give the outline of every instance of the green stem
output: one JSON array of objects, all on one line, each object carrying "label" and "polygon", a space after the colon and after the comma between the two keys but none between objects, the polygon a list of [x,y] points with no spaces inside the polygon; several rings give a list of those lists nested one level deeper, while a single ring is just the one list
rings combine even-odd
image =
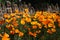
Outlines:
[{"label": "green stem", "polygon": [[35,40],[35,36],[34,39]]},{"label": "green stem", "polygon": [[29,40],[30,40],[30,34],[29,36]]}]

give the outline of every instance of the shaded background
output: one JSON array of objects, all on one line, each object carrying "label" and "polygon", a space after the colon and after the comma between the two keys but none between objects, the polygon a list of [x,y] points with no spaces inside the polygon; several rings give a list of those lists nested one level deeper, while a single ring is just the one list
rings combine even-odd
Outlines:
[{"label": "shaded background", "polygon": [[[51,5],[51,4],[55,5],[57,3],[59,6],[60,8],[60,0],[21,0],[21,3],[26,2],[26,4],[31,3],[31,4],[36,10],[40,10],[45,9],[47,8],[47,4]],[[14,2],[18,4],[19,4],[19,0],[10,0],[8,1]],[[8,0],[0,0],[1,1],[4,3],[4,2]]]},{"label": "shaded background", "polygon": [[36,9],[40,9],[38,10],[45,9],[46,9],[48,3],[50,6],[51,4],[56,5],[56,2],[59,6],[60,8],[60,0],[22,0],[22,2],[26,2],[27,4],[30,3],[31,3],[31,5]]}]

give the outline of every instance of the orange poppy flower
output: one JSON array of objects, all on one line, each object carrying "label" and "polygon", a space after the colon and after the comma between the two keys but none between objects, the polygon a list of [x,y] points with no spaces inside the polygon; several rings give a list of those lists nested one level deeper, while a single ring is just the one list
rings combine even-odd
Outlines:
[{"label": "orange poppy flower", "polygon": [[32,25],[36,25],[37,23],[37,21],[32,21],[31,23]]},{"label": "orange poppy flower", "polygon": [[60,28],[60,23],[58,25]]},{"label": "orange poppy flower", "polygon": [[27,8],[24,10],[27,14],[29,12],[28,8]]},{"label": "orange poppy flower", "polygon": [[49,23],[48,22],[48,27],[53,27],[54,25],[55,24]]},{"label": "orange poppy flower", "polygon": [[52,28],[51,29],[52,32],[56,32],[56,29]]},{"label": "orange poppy flower", "polygon": [[18,19],[15,17],[12,18],[14,22],[15,21]]},{"label": "orange poppy flower", "polygon": [[29,35],[33,35],[33,33],[29,31]]},{"label": "orange poppy flower", "polygon": [[12,21],[7,19],[6,18],[5,22],[10,23]]},{"label": "orange poppy flower", "polygon": [[10,15],[6,14],[4,14],[3,17],[6,18],[10,18]]},{"label": "orange poppy flower", "polygon": [[20,31],[17,29],[15,29],[15,33],[19,33]]},{"label": "orange poppy flower", "polygon": [[52,20],[54,19],[46,19],[50,21],[49,22],[54,24],[55,20],[56,19]]},{"label": "orange poppy flower", "polygon": [[38,19],[41,23],[44,19],[44,16],[42,15],[41,14],[38,18]]},{"label": "orange poppy flower", "polygon": [[16,8],[15,13],[19,13],[19,10],[17,9]]},{"label": "orange poppy flower", "polygon": [[52,28],[56,28],[55,24],[54,26],[53,24]]},{"label": "orange poppy flower", "polygon": [[5,23],[5,20],[0,20],[0,23],[1,25]]},{"label": "orange poppy flower", "polygon": [[42,22],[45,26],[47,24],[51,21],[48,20],[46,20]]},{"label": "orange poppy flower", "polygon": [[11,13],[10,16],[14,17],[16,14],[15,13]]},{"label": "orange poppy flower", "polygon": [[17,27],[18,25],[17,21],[13,21],[12,24]]},{"label": "orange poppy flower", "polygon": [[2,40],[10,40],[10,38],[7,38],[10,36],[6,33],[5,32],[2,38]]},{"label": "orange poppy flower", "polygon": [[36,33],[35,31],[33,34],[33,35],[35,38],[37,34]]},{"label": "orange poppy flower", "polygon": [[24,13],[20,11],[19,14],[22,15]]},{"label": "orange poppy flower", "polygon": [[57,19],[58,23],[60,23],[60,19]]},{"label": "orange poppy flower", "polygon": [[7,25],[6,24],[6,28],[9,28],[11,26]]},{"label": "orange poppy flower", "polygon": [[31,29],[37,29],[37,26],[35,25],[31,27],[33,28]]},{"label": "orange poppy flower", "polygon": [[3,37],[1,33],[0,36],[1,37]]},{"label": "orange poppy flower", "polygon": [[21,37],[25,35],[24,34],[23,32],[19,32],[19,36]]},{"label": "orange poppy flower", "polygon": [[16,15],[16,18],[20,18],[20,16]]},{"label": "orange poppy flower", "polygon": [[25,21],[27,22],[31,22],[31,18],[26,17]]},{"label": "orange poppy flower", "polygon": [[41,31],[42,30],[38,30],[35,32],[39,34]]},{"label": "orange poppy flower", "polygon": [[36,18],[40,16],[41,14],[41,12],[39,11],[37,11],[34,17]]},{"label": "orange poppy flower", "polygon": [[10,38],[4,37],[3,36],[2,40],[10,40]]},{"label": "orange poppy flower", "polygon": [[38,28],[40,28],[41,30],[42,26],[41,23],[37,23]]},{"label": "orange poppy flower", "polygon": [[49,28],[47,31],[47,33],[52,34],[52,32]]},{"label": "orange poppy flower", "polygon": [[13,32],[15,29],[13,26],[12,28]]},{"label": "orange poppy flower", "polygon": [[3,37],[8,37],[10,36],[6,33],[5,32]]},{"label": "orange poppy flower", "polygon": [[48,28],[47,24],[46,26],[45,24],[44,28]]},{"label": "orange poppy flower", "polygon": [[23,17],[29,17],[31,16],[27,13],[23,13]]},{"label": "orange poppy flower", "polygon": [[10,31],[10,34],[14,35],[15,32],[14,31]]},{"label": "orange poppy flower", "polygon": [[25,20],[23,19],[22,18],[20,22],[23,26],[25,24]]}]

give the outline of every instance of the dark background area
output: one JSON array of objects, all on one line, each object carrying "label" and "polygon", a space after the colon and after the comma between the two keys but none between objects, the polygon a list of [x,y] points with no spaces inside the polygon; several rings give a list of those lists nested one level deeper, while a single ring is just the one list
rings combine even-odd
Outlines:
[{"label": "dark background area", "polygon": [[[59,6],[60,8],[60,0],[21,0],[22,4],[23,3],[25,2],[26,4],[31,3],[31,4],[36,10],[40,10],[44,9],[44,11],[47,7],[47,3],[49,5],[54,4],[52,5],[56,5],[56,2]],[[14,2],[12,1],[16,2],[19,6],[19,0],[10,0],[8,1]],[[3,2],[8,0],[1,0],[3,1]]]},{"label": "dark background area", "polygon": [[50,6],[51,4],[56,5],[57,2],[60,8],[60,0],[22,0],[22,2],[26,2],[26,4],[31,3],[31,5],[36,9],[40,9],[38,10],[45,9],[46,9],[48,3]]}]

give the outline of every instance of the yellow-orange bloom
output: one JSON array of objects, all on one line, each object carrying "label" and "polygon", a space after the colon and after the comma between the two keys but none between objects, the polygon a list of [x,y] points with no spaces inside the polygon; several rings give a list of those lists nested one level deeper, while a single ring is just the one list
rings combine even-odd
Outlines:
[{"label": "yellow-orange bloom", "polygon": [[53,27],[55,25],[51,23],[50,24],[49,22],[48,27]]},{"label": "yellow-orange bloom", "polygon": [[5,20],[0,20],[0,24],[4,24],[5,22]]},{"label": "yellow-orange bloom", "polygon": [[10,38],[4,37],[3,36],[2,40],[10,40]]},{"label": "yellow-orange bloom", "polygon": [[23,25],[25,24],[25,20],[21,19],[20,23]]},{"label": "yellow-orange bloom", "polygon": [[39,11],[37,11],[34,17],[35,18],[39,17],[41,14],[41,12]]},{"label": "yellow-orange bloom", "polygon": [[11,26],[7,25],[6,24],[6,28],[9,28]]},{"label": "yellow-orange bloom", "polygon": [[9,23],[12,21],[7,19],[5,20],[8,24]]},{"label": "yellow-orange bloom", "polygon": [[18,19],[15,17],[12,18],[14,22],[15,21]]},{"label": "yellow-orange bloom", "polygon": [[41,31],[42,30],[38,30],[35,32],[39,34]]},{"label": "yellow-orange bloom", "polygon": [[25,35],[24,34],[23,32],[19,32],[19,36],[21,37]]},{"label": "yellow-orange bloom", "polygon": [[37,25],[37,21],[32,21],[31,24],[33,25]]},{"label": "yellow-orange bloom", "polygon": [[6,33],[5,32],[3,37],[8,37],[10,36]]},{"label": "yellow-orange bloom", "polygon": [[52,28],[51,29],[52,32],[56,32],[56,29]]},{"label": "yellow-orange bloom", "polygon": [[14,35],[15,32],[14,31],[10,31],[10,34]]},{"label": "yellow-orange bloom", "polygon": [[49,19],[53,17],[51,15],[46,17],[50,18]]},{"label": "yellow-orange bloom", "polygon": [[42,23],[45,25],[49,23],[51,21],[48,20],[44,20]]},{"label": "yellow-orange bloom", "polygon": [[31,16],[27,13],[23,13],[23,17],[29,17]]},{"label": "yellow-orange bloom", "polygon": [[29,35],[33,35],[33,33],[31,32],[29,32]]},{"label": "yellow-orange bloom", "polygon": [[15,29],[15,33],[19,33],[20,31],[17,29]]},{"label": "yellow-orange bloom", "polygon": [[18,26],[18,25],[17,21],[13,21],[12,23],[14,26]]},{"label": "yellow-orange bloom", "polygon": [[60,23],[58,25],[60,28]]},{"label": "yellow-orange bloom", "polygon": [[50,23],[54,23],[55,20],[51,19],[48,19]]},{"label": "yellow-orange bloom", "polygon": [[13,26],[12,28],[13,32],[15,29]]},{"label": "yellow-orange bloom", "polygon": [[36,32],[34,32],[33,35],[35,38],[37,36]]},{"label": "yellow-orange bloom", "polygon": [[46,26],[45,24],[44,28],[48,28],[47,24]]},{"label": "yellow-orange bloom", "polygon": [[38,18],[39,21],[41,22],[45,20],[44,16],[45,17],[44,15],[40,15]]},{"label": "yellow-orange bloom", "polygon": [[58,23],[60,23],[60,19],[57,19]]},{"label": "yellow-orange bloom", "polygon": [[38,28],[40,28],[41,30],[42,26],[41,23],[37,23]]},{"label": "yellow-orange bloom", "polygon": [[25,21],[27,22],[31,22],[31,18],[26,17]]},{"label": "yellow-orange bloom", "polygon": [[17,14],[12,13],[9,15],[13,17]]},{"label": "yellow-orange bloom", "polygon": [[47,33],[52,34],[52,32],[49,28],[47,31]]},{"label": "yellow-orange bloom", "polygon": [[4,14],[3,17],[6,18],[10,18],[10,15],[6,14]]},{"label": "yellow-orange bloom", "polygon": [[2,38],[2,40],[10,40],[10,38],[8,38],[9,36],[6,32]]},{"label": "yellow-orange bloom", "polygon": [[27,8],[24,10],[27,14],[29,12],[28,8]]},{"label": "yellow-orange bloom", "polygon": [[31,29],[37,29],[37,26],[35,25],[31,27],[33,28]]},{"label": "yellow-orange bloom", "polygon": [[20,18],[21,17],[16,15],[16,18]]},{"label": "yellow-orange bloom", "polygon": [[1,33],[0,36],[1,37],[3,37]]},{"label": "yellow-orange bloom", "polygon": [[15,13],[19,13],[19,10],[17,9],[16,8]]}]

